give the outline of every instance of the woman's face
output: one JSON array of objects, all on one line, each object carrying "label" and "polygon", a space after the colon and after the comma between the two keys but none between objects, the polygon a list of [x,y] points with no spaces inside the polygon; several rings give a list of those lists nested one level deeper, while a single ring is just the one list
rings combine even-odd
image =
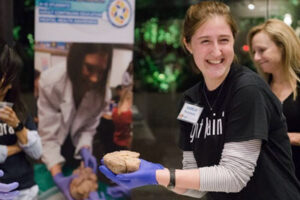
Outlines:
[{"label": "woman's face", "polygon": [[202,73],[206,82],[211,81],[220,83],[224,80],[227,75],[229,71],[234,58],[234,40],[232,32],[230,27],[222,16],[214,16],[198,28],[192,37],[190,42],[185,44],[190,53],[192,54],[195,62],[198,68]]},{"label": "woman's face", "polygon": [[[9,84],[5,86],[6,87],[0,88],[0,101],[3,101],[8,91],[12,86],[13,85]],[[4,80],[3,78],[0,82],[0,87],[4,81]]]},{"label": "woman's face", "polygon": [[85,57],[82,70],[82,74],[85,80],[87,80],[90,85],[92,85],[96,84],[103,78],[103,74],[104,74],[107,68],[108,59],[108,55],[107,54],[103,54],[96,53],[92,54],[87,54]]},{"label": "woman's face", "polygon": [[279,70],[281,70],[282,62],[282,56],[281,49],[273,42],[269,36],[269,35],[264,32],[261,31],[256,34],[252,39],[252,50],[254,62],[261,68],[263,72],[268,73],[274,73]]}]

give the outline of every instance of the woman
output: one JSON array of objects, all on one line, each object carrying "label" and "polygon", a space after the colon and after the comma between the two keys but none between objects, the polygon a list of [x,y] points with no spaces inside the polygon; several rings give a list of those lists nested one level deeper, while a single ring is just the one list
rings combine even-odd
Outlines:
[{"label": "woman", "polygon": [[108,177],[119,184],[131,188],[137,187],[149,184],[159,184],[165,186],[180,194],[197,197],[201,197],[206,191],[208,198],[221,200],[228,199],[232,200],[239,199],[245,200],[286,199],[300,199],[300,187],[294,174],[289,142],[286,132],[286,124],[282,115],[280,103],[266,84],[258,75],[247,68],[234,63],[234,41],[237,29],[228,7],[221,2],[203,1],[190,7],[187,12],[184,23],[183,32],[183,42],[186,49],[191,54],[196,65],[204,77],[199,83],[184,93],[178,118],[180,122],[180,147],[183,151],[183,170],[166,169],[159,165],[142,160],[138,171],[127,174],[115,175],[104,166],[100,166],[100,170]]},{"label": "woman", "polygon": [[[52,175],[54,182],[67,200],[73,200],[70,194],[70,184],[75,176],[65,176],[63,173],[63,167],[67,167],[73,169],[77,168],[83,159],[85,166],[91,168],[95,174],[97,170],[97,162],[92,151],[93,139],[102,114],[109,101],[111,96],[110,92],[107,88],[107,82],[112,60],[112,44],[84,43],[73,43],[69,50],[67,58],[67,64],[63,66],[54,66],[47,70],[41,73],[39,84],[38,113],[39,125],[38,127],[44,149],[42,159]],[[96,192],[91,192],[89,199],[94,199],[91,195],[98,196]]]},{"label": "woman", "polygon": [[120,101],[118,104],[118,106],[113,109],[112,114],[112,119],[114,123],[115,129],[114,133],[113,140],[116,146],[116,150],[121,150],[130,149],[131,145],[132,137],[132,111],[131,111],[133,96],[132,91],[128,89],[122,89],[124,90],[122,93]]},{"label": "woman", "polygon": [[19,85],[18,81],[19,79],[18,74],[20,70],[22,63],[15,51],[6,44],[0,44],[0,78],[1,82],[0,91],[0,100],[3,106],[0,109],[0,167],[4,172],[4,176],[0,178],[1,183],[19,182],[18,190],[20,191],[18,196],[13,200],[32,200],[37,199],[38,187],[35,182],[33,168],[27,157],[31,157],[33,159],[39,159],[41,155],[42,151],[41,141],[32,118],[26,110],[20,98]]},{"label": "woman", "polygon": [[293,162],[295,163],[296,175],[299,181],[300,179],[300,128],[299,124],[300,114],[300,100],[299,96],[300,90],[300,81],[299,77],[300,69],[300,56],[299,52],[300,46],[300,41],[291,27],[290,27],[280,20],[274,19],[269,19],[263,24],[253,27],[248,34],[248,43],[251,49],[250,54],[260,74],[263,76],[270,86],[274,94],[278,97],[282,104],[284,116],[285,114],[288,130],[288,134],[292,147]]}]

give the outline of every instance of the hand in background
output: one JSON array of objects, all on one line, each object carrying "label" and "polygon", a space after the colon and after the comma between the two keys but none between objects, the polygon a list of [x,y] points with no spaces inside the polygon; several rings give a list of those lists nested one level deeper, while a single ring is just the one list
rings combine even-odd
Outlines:
[{"label": "hand in background", "polygon": [[[158,184],[156,178],[156,170],[165,168],[161,164],[152,163],[142,159],[140,159],[141,161],[140,165],[139,170],[136,171],[131,173],[121,174],[117,175],[108,169],[105,165],[101,165],[99,168],[102,173],[108,178],[119,185],[124,187],[128,189],[132,189],[138,187],[140,187],[146,185],[156,185]],[[102,162],[103,164],[103,159]]]},{"label": "hand in background", "polygon": [[288,134],[290,141],[291,145],[298,146],[300,146],[300,134],[298,133],[293,132],[289,132]]},{"label": "hand in background", "polygon": [[87,200],[100,200],[103,198],[100,199],[99,195],[98,195],[97,191],[93,191],[95,192],[90,192],[89,196]]},{"label": "hand in background", "polygon": [[[18,182],[14,182],[9,184],[0,183],[0,199],[3,200],[10,200],[15,198],[19,193],[19,191],[11,191],[14,190],[19,186],[19,183]],[[1,169],[0,172],[0,177],[4,175],[3,171]]]},{"label": "hand in background", "polygon": [[17,116],[15,112],[11,107],[7,106],[6,106],[0,109],[0,119],[4,122],[10,126],[14,128],[17,126],[20,121]]},{"label": "hand in background", "polygon": [[111,197],[116,198],[120,198],[125,196],[129,197],[130,195],[130,190],[129,190],[126,188],[118,185],[116,186],[107,187],[107,195],[108,193]]},{"label": "hand in background", "polygon": [[83,147],[80,151],[80,154],[83,159],[85,167],[90,167],[93,171],[95,174],[97,170],[97,162],[95,157],[93,156],[88,148]]},{"label": "hand in background", "polygon": [[61,172],[59,173],[54,176],[53,175],[53,179],[55,183],[62,193],[63,193],[67,200],[75,200],[71,197],[70,190],[70,185],[71,181],[78,175],[73,175],[65,177]]}]

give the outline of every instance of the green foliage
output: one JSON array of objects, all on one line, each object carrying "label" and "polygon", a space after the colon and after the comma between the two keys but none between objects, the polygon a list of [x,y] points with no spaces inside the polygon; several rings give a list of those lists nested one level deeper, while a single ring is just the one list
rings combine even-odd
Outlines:
[{"label": "green foliage", "polygon": [[182,50],[180,42],[180,33],[182,21],[177,19],[174,19],[160,22],[158,18],[152,18],[141,24],[141,26],[135,28],[135,43],[139,50],[136,56],[137,63],[134,64],[138,66],[135,69],[136,79],[139,79],[142,83],[142,89],[146,90],[164,92],[176,91],[178,87],[178,83],[182,82],[185,76],[182,76],[187,57]]}]

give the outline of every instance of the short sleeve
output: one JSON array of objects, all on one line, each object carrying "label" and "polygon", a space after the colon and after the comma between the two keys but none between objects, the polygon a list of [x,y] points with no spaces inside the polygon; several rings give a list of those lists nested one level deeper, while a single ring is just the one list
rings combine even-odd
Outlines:
[{"label": "short sleeve", "polygon": [[255,139],[260,139],[267,140],[268,136],[270,119],[267,105],[266,96],[261,88],[255,85],[249,85],[241,88],[233,94],[233,97],[228,109],[227,117],[226,130],[225,142],[235,142],[248,140]]}]

